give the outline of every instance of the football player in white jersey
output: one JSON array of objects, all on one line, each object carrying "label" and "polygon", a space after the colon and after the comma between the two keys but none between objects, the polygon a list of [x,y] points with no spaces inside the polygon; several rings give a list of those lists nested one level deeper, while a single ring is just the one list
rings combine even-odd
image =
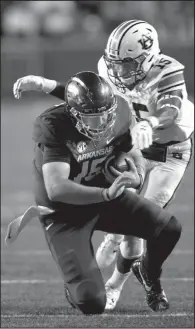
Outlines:
[{"label": "football player in white jersey", "polygon": [[[132,20],[121,23],[112,33],[108,40],[104,54],[98,62],[98,71],[112,86],[115,92],[123,96],[128,102],[135,119],[135,123],[131,131],[134,146],[140,149],[145,159],[145,179],[141,193],[146,198],[151,200],[162,207],[166,207],[172,199],[183,177],[190,160],[192,151],[192,143],[191,138],[194,128],[194,106],[188,99],[184,77],[184,66],[176,60],[161,53],[159,46],[158,35],[154,27],[144,21]],[[134,237],[124,237],[120,244],[117,262],[112,277],[106,282],[107,294],[107,309],[114,309],[119,299],[122,288],[131,271],[132,263],[137,255],[142,254],[143,242]],[[109,265],[115,257],[121,237],[108,234],[98,249],[96,256],[98,263],[103,266]],[[143,282],[140,273],[140,259],[133,264],[133,271],[139,280]]]},{"label": "football player in white jersey", "polygon": [[[104,54],[98,62],[98,73],[110,83],[115,93],[126,99],[134,118],[131,128],[132,139],[134,147],[140,149],[143,155],[145,164],[145,178],[141,192],[143,196],[164,208],[168,205],[174,196],[177,189],[180,184],[191,158],[192,148],[193,118],[194,106],[188,99],[184,77],[184,66],[176,60],[161,53],[156,30],[148,23],[138,20],[131,20],[122,23],[112,32],[108,40]],[[135,237],[107,234],[104,240],[98,249],[96,255],[97,262],[100,267],[106,267],[116,260],[116,264],[113,274],[106,284],[107,296],[107,302],[106,309],[113,310],[119,299],[122,288],[132,270],[145,289],[147,297],[152,293],[152,283],[147,280],[147,274],[144,270],[144,261],[141,257],[143,250],[143,241]],[[14,86],[14,96],[19,99],[21,92],[28,90],[42,91],[63,99],[64,95],[64,86],[57,81],[35,76],[27,76],[17,80]]]}]

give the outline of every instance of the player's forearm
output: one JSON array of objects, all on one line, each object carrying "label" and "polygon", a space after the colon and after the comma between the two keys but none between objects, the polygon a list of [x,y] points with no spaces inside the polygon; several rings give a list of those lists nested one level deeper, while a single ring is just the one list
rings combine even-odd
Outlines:
[{"label": "player's forearm", "polygon": [[90,187],[79,184],[72,181],[68,179],[61,179],[61,181],[57,184],[51,187],[48,192],[48,196],[52,202],[59,202],[78,205],[84,205],[103,202],[104,198],[102,193],[103,189],[98,187]]},{"label": "player's forearm", "polygon": [[171,126],[175,121],[178,115],[178,109],[171,107],[166,107],[158,110],[155,115],[147,118],[147,121],[149,121],[153,129],[165,129]]}]

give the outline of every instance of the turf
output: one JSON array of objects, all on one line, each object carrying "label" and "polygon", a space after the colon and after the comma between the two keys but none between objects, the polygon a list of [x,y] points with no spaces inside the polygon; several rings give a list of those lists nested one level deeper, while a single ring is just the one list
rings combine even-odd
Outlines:
[{"label": "turf", "polygon": [[[32,123],[34,118],[48,106],[55,104],[55,100],[51,98],[40,100],[36,98],[33,104],[31,99],[25,96],[21,101],[2,102],[1,163],[1,202],[2,206],[1,213],[1,245],[2,249],[1,266],[1,278],[2,282],[1,291],[1,328],[16,327],[22,328],[31,327],[69,328],[86,327],[93,327],[112,328],[117,327],[140,328],[144,327],[153,328],[194,328],[193,308],[194,286],[194,269],[193,204],[194,200],[193,191],[193,161],[188,169],[183,182],[170,208],[176,215],[182,224],[183,228],[182,236],[174,252],[164,266],[163,277],[162,281],[171,305],[170,310],[162,314],[152,312],[145,303],[143,290],[134,277],[130,278],[125,285],[119,304],[114,312],[107,312],[100,316],[84,316],[71,308],[64,298],[62,281],[59,272],[48,251],[40,225],[36,220],[28,226],[13,245],[8,248],[4,244],[5,231],[8,223],[33,203],[31,166],[33,150],[33,144],[31,140]],[[102,239],[103,233],[95,233],[93,240],[95,250]],[[108,278],[112,270],[112,266],[103,272],[104,280]]]}]

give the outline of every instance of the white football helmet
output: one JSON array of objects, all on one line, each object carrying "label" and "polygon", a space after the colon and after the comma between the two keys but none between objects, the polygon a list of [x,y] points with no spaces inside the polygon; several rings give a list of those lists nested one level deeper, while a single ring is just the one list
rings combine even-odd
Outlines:
[{"label": "white football helmet", "polygon": [[138,20],[132,20],[121,23],[117,28],[116,27],[109,37],[106,47],[104,57],[107,67],[109,77],[117,87],[124,89],[126,87],[132,90],[138,82],[142,81],[146,77],[147,73],[151,68],[157,59],[160,52],[158,39],[158,35],[154,27],[144,21]]}]

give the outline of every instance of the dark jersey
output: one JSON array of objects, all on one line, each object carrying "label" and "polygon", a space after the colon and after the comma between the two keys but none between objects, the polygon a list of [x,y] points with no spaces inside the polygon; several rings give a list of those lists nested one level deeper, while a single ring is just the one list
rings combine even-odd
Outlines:
[{"label": "dark jersey", "polygon": [[130,114],[127,102],[118,96],[117,101],[118,103],[116,121],[112,130],[107,132],[100,142],[95,143],[87,137],[80,133],[76,129],[71,117],[69,115],[66,103],[63,103],[57,106],[51,108],[42,113],[35,121],[34,126],[33,138],[36,142],[35,155],[35,164],[40,173],[42,172],[42,164],[49,162],[66,162],[70,164],[70,179],[85,185],[90,185],[90,183],[94,177],[101,173],[104,163],[109,156],[115,154],[120,151],[128,152],[131,148],[131,139],[129,131],[130,119]]}]

